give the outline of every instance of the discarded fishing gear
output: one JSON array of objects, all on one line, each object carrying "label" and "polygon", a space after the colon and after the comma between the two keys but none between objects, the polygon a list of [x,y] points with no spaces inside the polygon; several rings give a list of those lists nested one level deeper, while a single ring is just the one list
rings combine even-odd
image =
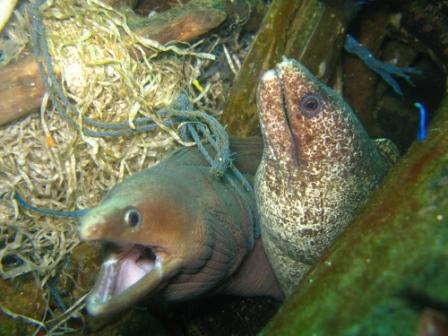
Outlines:
[{"label": "discarded fishing gear", "polygon": [[413,83],[410,75],[415,74],[420,74],[420,71],[411,67],[399,67],[388,63],[382,62],[374,57],[372,53],[352,36],[347,34],[344,44],[344,49],[348,52],[356,55],[373,71],[379,75],[393,88],[394,92],[403,97],[403,93],[397,81],[393,77],[393,75],[402,78],[412,85]]},{"label": "discarded fishing gear", "polygon": [[[117,137],[128,136],[160,128],[168,133],[179,143],[185,146],[197,145],[200,152],[211,166],[210,171],[216,178],[225,178],[228,173],[233,174],[240,183],[235,183],[233,179],[229,179],[233,187],[240,193],[244,190],[252,192],[252,187],[243,174],[233,165],[229,145],[228,135],[224,128],[213,116],[201,111],[194,110],[185,94],[181,94],[172,104],[157,111],[150,117],[137,118],[130,122],[107,122],[94,119],[82,115],[77,108],[67,97],[57,76],[48,47],[46,31],[40,11],[40,6],[47,1],[39,0],[31,7],[32,19],[32,43],[34,54],[38,61],[41,76],[50,98],[58,114],[72,127],[85,136],[92,137]],[[27,202],[16,192],[16,199],[22,207],[50,216],[75,217],[82,216],[88,209],[79,210],[74,212],[66,211],[57,211],[35,207]],[[259,230],[255,226],[254,231],[255,236],[259,236]],[[205,147],[204,142],[209,143],[210,147]],[[213,153],[207,150],[211,147]]]}]

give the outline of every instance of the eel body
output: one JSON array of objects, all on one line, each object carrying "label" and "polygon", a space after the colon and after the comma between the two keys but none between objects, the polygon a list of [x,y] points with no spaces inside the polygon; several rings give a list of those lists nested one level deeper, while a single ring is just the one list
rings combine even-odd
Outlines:
[{"label": "eel body", "polygon": [[[267,259],[260,239],[253,240],[253,227],[257,218],[255,201],[252,193],[237,189],[232,186],[232,175],[219,179],[211,175],[208,165],[196,148],[181,148],[155,166],[129,177],[112,189],[97,207],[89,211],[80,221],[79,233],[82,240],[104,242],[107,252],[95,285],[87,300],[87,309],[91,315],[104,315],[116,313],[145,298],[170,301],[185,300],[218,292],[243,296],[269,296],[281,298],[282,293]],[[252,182],[262,151],[261,140],[254,139],[238,143],[233,142],[233,149],[236,153],[235,163]]]},{"label": "eel body", "polygon": [[260,215],[262,239],[271,264],[286,296],[290,295],[294,288],[335,237],[349,222],[357,211],[366,201],[369,195],[378,185],[398,155],[395,147],[388,139],[371,140],[351,109],[337,93],[317,80],[304,66],[294,60],[285,59],[274,68],[265,72],[259,82],[257,102],[264,145],[263,157],[255,177],[255,192]]}]

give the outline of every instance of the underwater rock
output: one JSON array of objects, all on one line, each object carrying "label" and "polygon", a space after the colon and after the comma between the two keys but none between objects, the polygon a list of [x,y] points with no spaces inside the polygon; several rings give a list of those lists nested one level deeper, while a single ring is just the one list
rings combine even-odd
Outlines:
[{"label": "underwater rock", "polygon": [[431,54],[436,57],[439,62],[443,65],[444,72],[448,72],[448,21],[447,17],[448,11],[448,3],[445,1],[421,0],[414,0],[412,1],[406,1],[403,10],[402,23],[404,27],[411,35],[415,37],[424,45],[431,50]]},{"label": "underwater rock", "polygon": [[17,281],[15,284],[0,278],[0,335],[17,336],[32,334],[37,328],[36,321],[40,321],[46,309],[46,302],[43,290],[38,287],[33,278],[25,278]]},{"label": "underwater rock", "polygon": [[[278,334],[287,335],[347,335],[366,334],[385,335],[384,330],[398,321],[407,328],[399,333],[403,335],[416,335],[421,312],[428,307],[436,309],[448,306],[448,221],[448,101],[446,97],[430,126],[427,139],[422,143],[415,142],[401,160],[391,171],[380,188],[373,194],[368,204],[334,243],[306,277],[296,291],[262,333],[262,335]],[[400,310],[390,310],[391,302],[401,301]],[[383,312],[384,319],[377,320],[378,312]]]},{"label": "underwater rock", "polygon": [[[101,265],[102,257],[102,249],[98,246],[85,243],[81,243],[73,249],[68,269],[69,275],[71,273],[77,286],[70,288],[72,297],[80,297],[85,294],[85,290],[91,287],[94,283],[96,275],[92,270],[97,268]],[[68,287],[66,284],[64,287]]]},{"label": "underwater rock", "polygon": [[268,322],[276,312],[281,303],[273,299],[256,297],[250,298],[222,297],[216,295],[215,297],[205,298],[198,301],[192,301],[182,304],[181,310],[176,318],[183,321],[186,336],[198,336],[202,335],[221,336],[255,336]]},{"label": "underwater rock", "polygon": [[255,177],[255,192],[261,220],[262,238],[269,259],[285,294],[290,295],[303,276],[320,257],[322,253],[345,227],[385,175],[398,154],[392,143],[383,138],[378,146],[369,137],[351,109],[337,93],[317,80],[304,66],[294,60],[285,59],[273,69],[266,72],[260,80],[258,94],[258,106],[264,143],[263,157]]},{"label": "underwater rock", "polygon": [[[89,316],[86,317],[87,324],[86,322],[85,334],[97,336],[133,336],[146,335],[167,336],[176,335],[179,333],[174,333],[169,329],[157,318],[145,309],[140,308],[138,309],[134,309],[119,316],[101,318]],[[173,331],[177,331],[178,330],[172,327]]]},{"label": "underwater rock", "polygon": [[[181,148],[156,165],[126,179],[111,190],[100,204],[80,219],[80,236],[83,241],[103,241],[107,246],[108,255],[102,265],[95,286],[87,300],[87,309],[91,315],[107,315],[121,311],[141,300],[157,298],[163,301],[181,301],[205,295],[219,293],[243,296],[267,296],[282,298],[281,293],[266,257],[260,239],[253,240],[253,230],[258,221],[253,194],[242,189],[232,175],[226,175],[221,179],[214,177],[207,162],[196,148]],[[236,150],[238,144],[231,147],[237,154],[235,164],[252,179],[261,154],[260,139],[248,139]]]}]

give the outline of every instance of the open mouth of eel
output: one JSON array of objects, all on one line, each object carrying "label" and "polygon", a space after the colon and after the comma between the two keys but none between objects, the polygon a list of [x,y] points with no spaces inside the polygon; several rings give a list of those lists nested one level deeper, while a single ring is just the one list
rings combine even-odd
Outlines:
[{"label": "open mouth of eel", "polygon": [[130,306],[157,289],[161,285],[163,280],[174,274],[179,267],[179,263],[168,254],[160,248],[140,245],[120,245],[109,243],[106,246],[106,257],[101,266],[100,271],[95,284],[87,300],[86,306],[89,313],[96,316],[100,315],[111,314]]}]

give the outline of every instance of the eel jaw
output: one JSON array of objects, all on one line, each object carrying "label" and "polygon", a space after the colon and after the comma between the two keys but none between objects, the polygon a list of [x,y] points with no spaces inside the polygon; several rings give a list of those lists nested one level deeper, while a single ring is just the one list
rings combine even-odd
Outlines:
[{"label": "eel jaw", "polygon": [[180,270],[181,264],[180,260],[173,258],[169,255],[153,247],[138,245],[125,245],[123,246],[114,246],[112,250],[102,263],[95,285],[87,298],[86,307],[89,313],[94,316],[110,315],[118,312],[132,305],[157,290],[161,286],[163,282],[175,275]]}]

